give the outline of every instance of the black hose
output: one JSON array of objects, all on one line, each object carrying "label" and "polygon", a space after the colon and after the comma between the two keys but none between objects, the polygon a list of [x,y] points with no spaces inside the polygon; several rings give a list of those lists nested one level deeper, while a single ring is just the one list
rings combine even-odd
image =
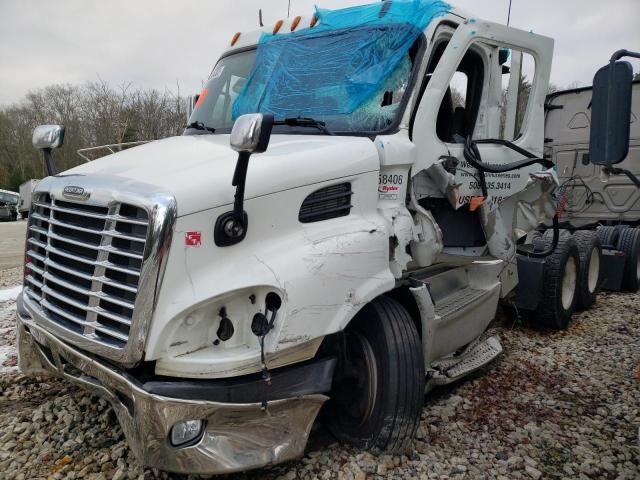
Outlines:
[{"label": "black hose", "polygon": [[[555,164],[550,160],[536,157],[535,155],[508,141],[499,139],[487,139],[474,141],[469,136],[465,142],[464,153],[465,159],[480,172],[497,173],[503,173],[523,168],[537,163],[547,168],[552,168]],[[503,145],[527,157],[527,159],[518,161],[503,165],[491,165],[483,163],[478,149],[476,144],[490,144],[488,143]]]}]

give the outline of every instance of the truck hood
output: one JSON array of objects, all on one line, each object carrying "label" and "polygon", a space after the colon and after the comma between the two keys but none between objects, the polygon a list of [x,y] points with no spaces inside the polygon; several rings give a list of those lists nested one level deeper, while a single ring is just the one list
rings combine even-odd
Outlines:
[{"label": "truck hood", "polygon": [[[236,189],[231,186],[237,155],[229,146],[229,135],[194,135],[173,137],[156,141],[107,156],[64,172],[61,176],[106,176],[118,181],[113,186],[114,190],[134,188],[136,183],[146,183],[173,195],[177,201],[179,216],[232,203]],[[249,165],[245,197],[249,199],[301,186],[376,170],[379,166],[378,154],[373,142],[369,138],[308,135],[273,135],[266,153],[252,155]],[[69,185],[82,185],[82,178],[69,179]]]}]

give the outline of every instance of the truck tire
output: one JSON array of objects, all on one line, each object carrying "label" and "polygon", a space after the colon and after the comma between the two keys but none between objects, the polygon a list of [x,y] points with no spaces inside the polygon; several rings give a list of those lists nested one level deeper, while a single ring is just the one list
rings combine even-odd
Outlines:
[{"label": "truck tire", "polygon": [[[565,239],[571,236],[571,232],[569,230],[565,229],[560,229],[559,232],[559,239]],[[550,241],[553,239],[553,229],[548,229],[544,231],[543,237],[544,239]]]},{"label": "truck tire", "polygon": [[605,226],[601,226],[596,231],[597,235],[600,240],[602,246],[605,247],[616,248],[618,237],[620,233],[620,229],[615,227]]},{"label": "truck tire", "polygon": [[580,258],[580,265],[578,283],[578,288],[577,309],[582,310],[587,310],[594,304],[601,285],[601,278],[600,271],[602,250],[600,240],[594,231],[583,230],[581,231],[576,231],[573,236],[577,244]]},{"label": "truck tire", "polygon": [[[556,248],[552,254],[545,258],[543,273],[542,299],[535,315],[536,321],[541,325],[555,329],[565,329],[568,325],[575,310],[577,302],[577,288],[580,265],[580,259],[577,245],[572,236],[561,235]],[[547,240],[547,248],[551,247],[552,239]]]},{"label": "truck tire", "polygon": [[22,219],[27,219],[29,215],[29,212],[27,211],[23,212],[21,214]]},{"label": "truck tire", "polygon": [[344,333],[344,353],[336,369],[333,392],[323,411],[324,422],[336,437],[346,443],[377,452],[401,453],[408,449],[416,431],[424,402],[425,374],[421,341],[415,325],[409,313],[399,302],[387,297],[380,297],[364,307]]},{"label": "truck tire", "polygon": [[627,291],[636,292],[640,287],[640,229],[636,228],[628,228],[621,231],[617,245],[617,249],[625,253],[625,266],[623,276],[622,288]]}]

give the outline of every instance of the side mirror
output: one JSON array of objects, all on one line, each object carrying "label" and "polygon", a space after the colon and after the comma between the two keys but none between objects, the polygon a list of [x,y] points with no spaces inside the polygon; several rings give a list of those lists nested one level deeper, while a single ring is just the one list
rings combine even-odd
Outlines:
[{"label": "side mirror", "polygon": [[35,128],[32,137],[32,142],[34,147],[40,149],[55,149],[61,147],[64,141],[65,127],[61,125],[40,125]]},{"label": "side mirror", "polygon": [[264,153],[268,146],[275,118],[270,114],[246,114],[238,118],[234,124],[230,138],[230,147],[239,153],[231,185],[236,187],[233,210],[219,215],[214,228],[214,241],[217,246],[229,246],[238,243],[245,238],[248,227],[248,217],[244,209],[244,196],[247,172],[250,156],[254,153]]},{"label": "side mirror", "polygon": [[61,147],[64,141],[65,127],[61,125],[40,125],[34,129],[32,140],[34,147],[42,150],[48,174],[50,176],[57,174],[57,170],[54,161],[53,162],[52,150]]},{"label": "side mirror", "polygon": [[608,65],[601,68],[594,77],[593,86],[589,158],[593,164],[608,166],[622,162],[626,158],[629,149],[632,91],[633,70],[631,64],[625,61],[613,61]]},{"label": "side mirror", "polygon": [[273,115],[257,113],[258,114],[248,114],[240,116],[235,122],[230,137],[230,144],[232,149],[240,153],[261,153],[267,150],[273,125],[274,119]]}]

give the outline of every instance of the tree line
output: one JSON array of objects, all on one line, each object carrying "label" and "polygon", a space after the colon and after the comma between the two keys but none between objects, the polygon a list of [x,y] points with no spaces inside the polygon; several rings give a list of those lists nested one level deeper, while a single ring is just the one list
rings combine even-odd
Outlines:
[{"label": "tree line", "polygon": [[[32,145],[32,132],[37,125],[48,123],[63,124],[66,128],[64,146],[55,153],[56,164],[61,172],[85,161],[76,153],[78,149],[93,146],[157,139],[180,134],[184,127],[186,111],[186,99],[180,95],[179,85],[176,91],[134,88],[130,83],[114,87],[101,80],[76,86],[66,84],[49,86],[28,93],[20,103],[0,108],[0,188],[17,191],[20,184],[31,178],[44,178],[46,174],[41,154]],[[523,76],[520,87],[519,103],[526,102],[531,85]],[[461,92],[453,91],[454,103],[463,103]],[[517,125],[521,124],[525,108],[518,108]],[[558,89],[553,85],[549,89],[549,94]],[[636,73],[633,80],[640,80],[640,73]]]},{"label": "tree line", "polygon": [[179,85],[175,91],[135,88],[129,83],[114,87],[101,80],[75,86],[66,84],[49,86],[28,93],[20,103],[0,108],[0,188],[17,191],[20,184],[31,178],[44,178],[46,174],[41,153],[32,146],[32,131],[37,125],[49,123],[66,125],[64,146],[55,152],[55,160],[59,171],[67,170],[85,161],[76,153],[78,149],[93,146],[157,139],[181,134],[185,123],[186,107],[185,98],[180,95]]}]

